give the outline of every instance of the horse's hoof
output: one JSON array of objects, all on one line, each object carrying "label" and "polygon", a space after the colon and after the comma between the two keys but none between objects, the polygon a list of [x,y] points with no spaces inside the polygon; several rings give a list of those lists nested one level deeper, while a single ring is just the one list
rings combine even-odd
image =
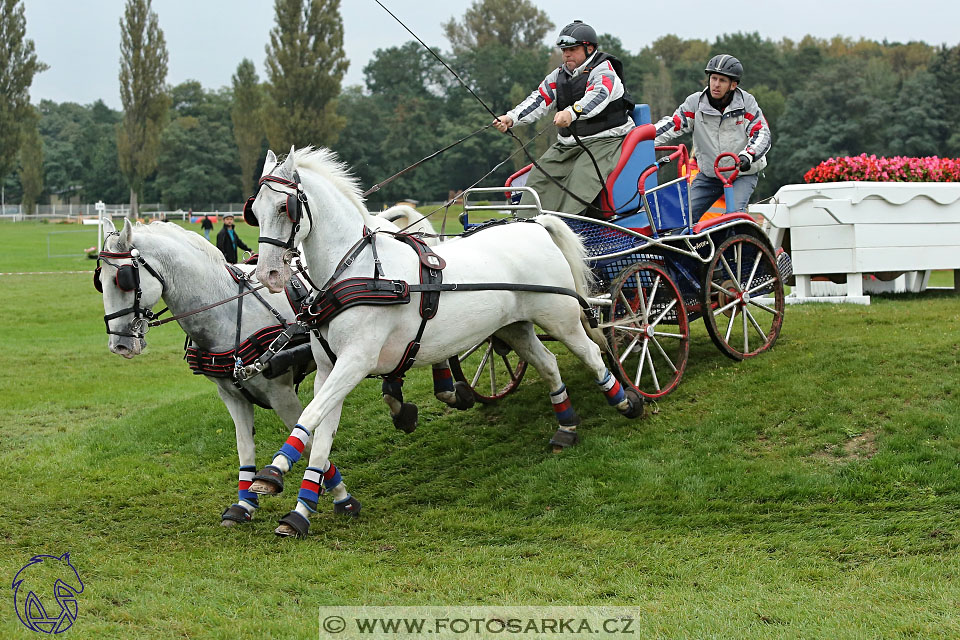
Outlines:
[{"label": "horse's hoof", "polygon": [[576,445],[579,441],[579,437],[578,432],[574,429],[570,429],[563,427],[559,427],[549,442],[552,445],[554,453],[558,453],[564,449]]},{"label": "horse's hoof", "polygon": [[256,474],[252,483],[249,488],[250,491],[259,495],[279,495],[283,490],[284,485],[283,478],[283,473],[276,467],[271,465],[267,465]]},{"label": "horse's hoof", "polygon": [[221,515],[221,526],[228,527],[238,524],[250,522],[253,516],[244,508],[238,504],[233,504],[224,511]]},{"label": "horse's hoof", "polygon": [[282,537],[289,537],[294,536],[300,538],[304,538],[308,535],[310,523],[309,520],[298,512],[294,510],[295,511],[291,511],[279,520],[279,525],[275,530],[276,535]]},{"label": "horse's hoof", "polygon": [[644,410],[645,399],[641,394],[631,387],[625,387],[624,390],[626,396],[629,402],[629,409],[622,414],[629,419],[636,419],[642,417],[644,414]]},{"label": "horse's hoof", "polygon": [[466,410],[472,408],[475,403],[475,397],[472,389],[466,382],[460,381],[454,382],[454,389],[456,398],[455,402],[449,405],[453,408],[460,410]]},{"label": "horse's hoof", "polygon": [[403,403],[399,413],[392,416],[393,422],[396,428],[407,433],[411,433],[416,429],[418,421],[418,410],[417,406],[411,403]]},{"label": "horse's hoof", "polygon": [[342,515],[352,517],[358,517],[361,509],[361,503],[351,496],[346,500],[339,503],[334,503],[334,513],[337,515]]}]

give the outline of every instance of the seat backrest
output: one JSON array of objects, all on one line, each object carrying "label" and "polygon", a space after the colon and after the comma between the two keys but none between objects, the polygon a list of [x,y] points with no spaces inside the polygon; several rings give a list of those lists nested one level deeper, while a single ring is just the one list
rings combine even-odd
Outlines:
[{"label": "seat backrest", "polygon": [[[651,123],[636,126],[624,139],[618,164],[607,179],[602,201],[604,211],[613,211],[619,214],[635,211],[642,206],[642,200],[637,192],[638,178],[648,167],[656,162],[654,141],[656,129]],[[654,171],[644,182],[644,189],[649,190],[657,187],[657,175]],[[607,217],[615,214],[611,213]]]}]

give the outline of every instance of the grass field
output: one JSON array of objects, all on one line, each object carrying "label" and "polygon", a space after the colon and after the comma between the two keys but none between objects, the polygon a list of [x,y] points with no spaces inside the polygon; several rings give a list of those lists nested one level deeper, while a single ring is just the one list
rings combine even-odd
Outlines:
[{"label": "grass field", "polygon": [[[337,520],[324,502],[306,541],[275,539],[274,521],[291,508],[302,462],[283,496],[266,500],[252,525],[221,529],[218,514],[236,498],[236,451],[232,424],[210,381],[191,375],[182,359],[183,334],[174,326],[151,330],[148,353],[129,362],[107,352],[100,298],[85,274],[0,276],[0,464],[5,489],[0,495],[0,576],[7,584],[32,555],[69,553],[85,584],[70,638],[316,638],[319,605],[626,605],[637,611],[637,638],[960,638],[960,468],[960,299],[944,292],[874,297],[872,306],[816,305],[789,307],[782,335],[773,352],[740,364],[721,356],[697,321],[685,381],[641,421],[626,421],[608,407],[589,375],[555,344],[567,385],[583,421],[581,446],[554,456],[545,445],[555,426],[545,387],[531,371],[516,394],[497,406],[454,412],[432,399],[429,371],[414,370],[404,390],[421,406],[420,428],[408,436],[393,429],[375,381],[365,381],[348,399],[332,457],[365,510],[358,521]],[[5,243],[0,272],[90,270],[94,263],[83,258],[46,259],[46,236],[53,224],[0,224]],[[287,434],[278,418],[258,408],[258,465],[265,464]],[[0,606],[0,639],[36,637],[18,622],[9,591]]]}]

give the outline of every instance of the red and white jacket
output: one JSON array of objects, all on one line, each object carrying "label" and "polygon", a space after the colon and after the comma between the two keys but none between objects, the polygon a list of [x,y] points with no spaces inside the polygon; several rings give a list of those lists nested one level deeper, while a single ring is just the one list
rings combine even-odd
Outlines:
[{"label": "red and white jacket", "polygon": [[702,91],[692,94],[678,107],[672,116],[666,116],[657,122],[655,144],[661,145],[692,130],[694,152],[699,170],[707,176],[715,178],[714,161],[720,153],[728,152],[738,155],[744,152],[753,158],[750,169],[742,174],[747,175],[758,173],[767,165],[766,154],[771,147],[772,138],[770,129],[755,98],[747,92],[737,87],[730,102],[722,114],[709,103],[709,86]]},{"label": "red and white jacket", "polygon": [[[610,63],[606,62],[599,65],[590,72],[587,82],[585,95],[574,104],[565,109],[574,120],[588,118],[600,114],[614,100],[618,99],[624,95],[624,85]],[[584,62],[571,73],[563,64],[546,76],[537,89],[518,105],[506,114],[513,120],[514,125],[532,123],[547,113],[556,110],[556,91],[558,74],[565,73],[573,78],[582,73],[589,65],[598,52],[594,51]],[[623,136],[636,126],[629,116],[625,124],[588,136],[581,136],[581,140]],[[577,145],[572,136],[558,135],[558,143],[566,145]]]}]

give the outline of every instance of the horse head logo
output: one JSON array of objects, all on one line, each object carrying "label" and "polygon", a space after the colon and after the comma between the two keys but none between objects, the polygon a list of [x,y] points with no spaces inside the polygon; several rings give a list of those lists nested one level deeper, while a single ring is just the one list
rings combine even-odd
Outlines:
[{"label": "horse head logo", "polygon": [[[12,582],[15,609],[20,620],[25,626],[34,631],[50,634],[62,633],[71,627],[77,616],[77,596],[83,591],[84,586],[75,567],[70,562],[69,552],[61,556],[41,555],[35,556],[18,571]],[[39,594],[52,587],[53,597],[58,607],[51,606],[50,598],[45,594],[47,609]]]}]

